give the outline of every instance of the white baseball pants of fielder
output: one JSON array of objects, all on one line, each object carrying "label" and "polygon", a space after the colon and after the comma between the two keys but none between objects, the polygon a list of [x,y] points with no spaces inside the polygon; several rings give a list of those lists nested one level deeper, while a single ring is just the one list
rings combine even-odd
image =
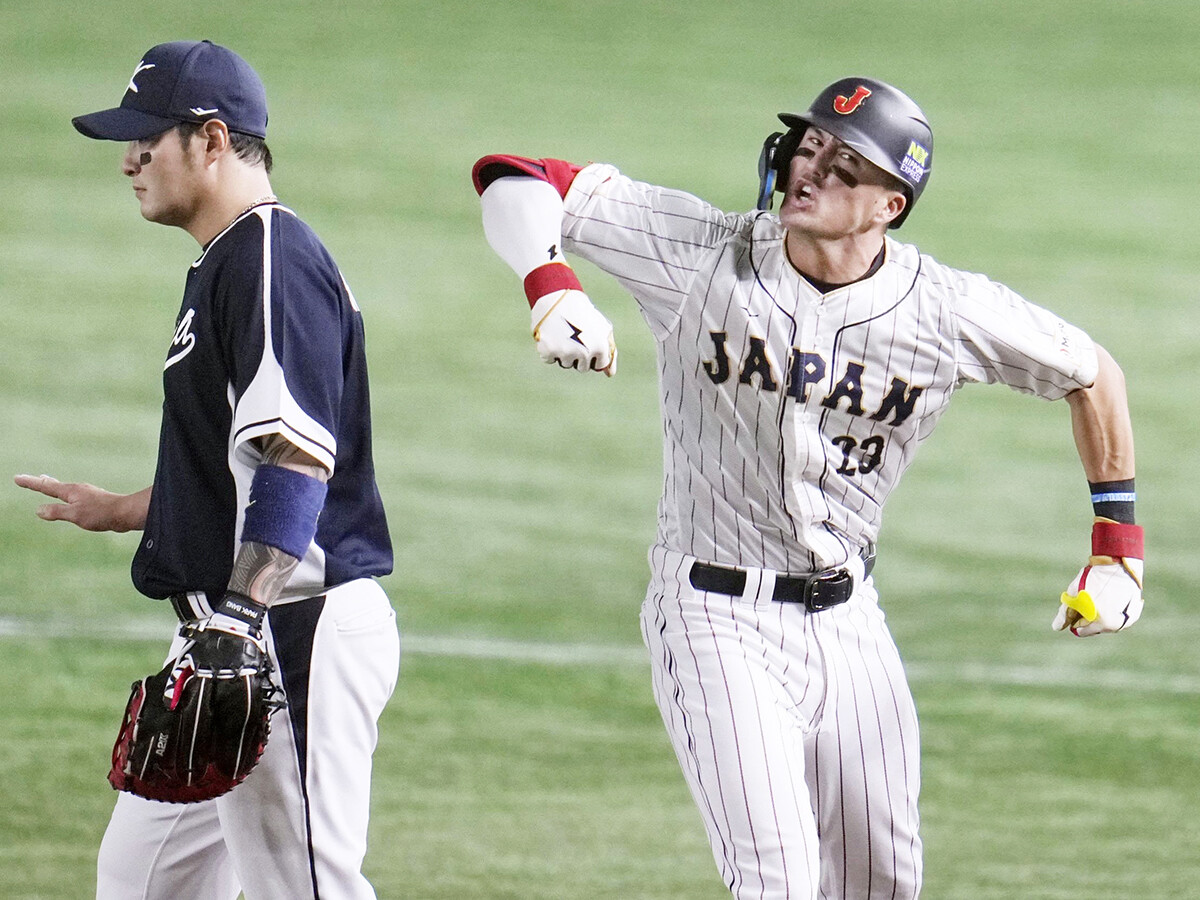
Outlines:
[{"label": "white baseball pants of fielder", "polygon": [[693,797],[701,813],[720,874],[735,897],[762,900],[913,900],[920,890],[922,867],[918,830],[919,740],[916,712],[897,649],[886,626],[873,586],[856,558],[856,591],[847,603],[812,614],[802,604],[772,601],[775,572],[749,568],[741,597],[695,590],[688,579],[693,558],[656,546],[650,552],[652,579],[642,613],[643,634],[651,657],[655,698]]},{"label": "white baseball pants of fielder", "polygon": [[97,900],[233,900],[243,891],[246,900],[361,900],[377,896],[360,869],[366,852],[372,755],[378,739],[377,722],[398,680],[400,646],[395,616],[385,593],[374,581],[363,578],[331,589],[322,597],[274,606],[268,614],[266,633],[272,659],[287,694],[288,710],[275,713],[264,757],[241,785],[222,797],[197,804],[167,804],[121,793],[99,850]]}]

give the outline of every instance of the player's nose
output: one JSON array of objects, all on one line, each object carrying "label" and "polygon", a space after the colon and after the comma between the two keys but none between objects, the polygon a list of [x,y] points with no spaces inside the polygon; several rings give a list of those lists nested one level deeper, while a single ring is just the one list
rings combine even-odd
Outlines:
[{"label": "player's nose", "polygon": [[812,159],[813,169],[815,179],[822,179],[831,173],[834,162],[837,156],[837,146],[831,143],[823,147],[816,153]]},{"label": "player's nose", "polygon": [[820,184],[829,171],[829,157],[822,153],[817,153],[810,156],[803,156],[799,154],[793,158],[792,176],[801,178],[815,184]]},{"label": "player's nose", "polygon": [[129,142],[126,147],[125,152],[121,161],[121,170],[124,175],[131,177],[140,172],[139,155],[136,150],[137,146],[136,142]]}]

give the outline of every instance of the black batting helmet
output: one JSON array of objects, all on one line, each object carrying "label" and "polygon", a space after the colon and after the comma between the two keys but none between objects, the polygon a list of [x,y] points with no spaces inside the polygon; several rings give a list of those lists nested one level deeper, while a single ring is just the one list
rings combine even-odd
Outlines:
[{"label": "black batting helmet", "polygon": [[928,180],[932,167],[933,145],[931,128],[922,111],[907,95],[889,84],[870,78],[850,77],[834,82],[822,91],[804,114],[780,113],[778,118],[791,129],[786,135],[773,135],[764,147],[764,157],[760,162],[760,176],[774,175],[769,186],[764,182],[760,197],[760,208],[769,208],[770,193],[777,183],[782,191],[786,184],[790,163],[805,129],[811,124],[832,134],[879,168],[895,177],[903,186],[907,201],[905,208],[889,227],[898,228],[910,212]]}]

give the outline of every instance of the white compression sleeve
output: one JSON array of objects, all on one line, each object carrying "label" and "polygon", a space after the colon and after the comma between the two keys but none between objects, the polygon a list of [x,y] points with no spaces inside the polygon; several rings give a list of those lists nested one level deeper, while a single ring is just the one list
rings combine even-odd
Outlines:
[{"label": "white compression sleeve", "polygon": [[506,176],[493,181],[481,195],[482,213],[485,236],[492,249],[523,279],[534,269],[551,262],[564,262],[560,245],[563,213],[563,202],[557,190],[547,182],[530,176]]}]

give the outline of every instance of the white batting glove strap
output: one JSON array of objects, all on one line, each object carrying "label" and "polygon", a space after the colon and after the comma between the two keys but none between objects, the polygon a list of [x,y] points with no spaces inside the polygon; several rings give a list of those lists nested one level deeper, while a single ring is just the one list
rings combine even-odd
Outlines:
[{"label": "white batting glove strap", "polygon": [[538,352],[543,361],[582,372],[599,371],[610,377],[616,373],[617,351],[612,324],[591,302],[587,295],[578,290],[559,290],[538,298],[531,311],[531,325]]},{"label": "white batting glove strap", "polygon": [[252,626],[244,620],[233,617],[220,612],[216,612],[211,616],[196,625],[198,630],[214,630],[245,638],[253,641],[258,644],[262,644],[261,630]]},{"label": "white batting glove strap", "polygon": [[1119,631],[1135,623],[1141,615],[1144,604],[1142,593],[1144,561],[1133,557],[1114,559],[1110,557],[1093,557],[1091,562],[1082,569],[1062,596],[1059,610],[1052,624],[1054,630],[1059,631],[1069,628],[1076,636],[1083,637]]}]

